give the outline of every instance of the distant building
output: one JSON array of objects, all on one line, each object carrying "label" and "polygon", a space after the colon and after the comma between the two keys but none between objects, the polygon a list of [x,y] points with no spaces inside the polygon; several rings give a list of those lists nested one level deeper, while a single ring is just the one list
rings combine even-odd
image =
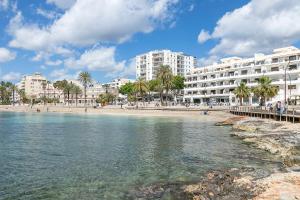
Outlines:
[{"label": "distant building", "polygon": [[[287,47],[285,48],[275,49],[271,55],[257,54],[251,58],[244,59],[236,57],[222,59],[220,63],[195,69],[186,76],[184,95],[184,99],[187,101],[197,103],[220,103],[237,104],[238,100],[233,93],[234,90],[241,82],[245,82],[249,87],[253,87],[257,85],[257,80],[264,75],[269,77],[273,80],[272,84],[279,88],[279,94],[271,100],[275,101],[279,100],[284,102],[285,96],[285,92],[287,98],[293,99],[295,96],[300,95],[300,49],[293,47]],[[253,94],[250,98],[244,99],[244,103],[251,105],[260,101]],[[285,86],[285,81],[286,83],[286,89]]]},{"label": "distant building", "polygon": [[115,79],[111,82],[104,84],[102,85],[104,86],[108,86],[108,87],[117,89],[126,84],[132,82],[130,83],[134,83],[136,81],[132,79],[118,78],[116,79]]},{"label": "distant building", "polygon": [[63,92],[53,87],[53,84],[48,81],[47,80],[41,73],[37,73],[37,72],[31,75],[25,75],[17,85],[18,89],[23,90],[24,90],[27,97],[32,98],[40,98],[44,96],[45,96],[49,98],[60,98],[60,96],[62,93]]},{"label": "distant building", "polygon": [[157,69],[162,65],[167,65],[171,68],[173,75],[179,75],[184,76],[190,72],[196,66],[197,62],[195,57],[187,55],[181,52],[173,52],[169,50],[156,50],[140,55],[136,56],[136,77],[137,79],[142,78],[146,80],[151,80],[156,78]]}]

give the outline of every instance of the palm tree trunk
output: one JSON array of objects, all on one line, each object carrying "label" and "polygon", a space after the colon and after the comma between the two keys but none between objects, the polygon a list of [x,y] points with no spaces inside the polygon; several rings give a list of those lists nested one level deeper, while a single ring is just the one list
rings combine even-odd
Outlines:
[{"label": "palm tree trunk", "polygon": [[15,106],[15,90],[13,88],[13,106]]},{"label": "palm tree trunk", "polygon": [[243,104],[243,98],[242,97],[238,98],[240,99],[240,106],[244,105]]},{"label": "palm tree trunk", "polygon": [[87,112],[86,99],[86,84],[84,87],[84,100],[85,112]]},{"label": "palm tree trunk", "polygon": [[77,108],[78,95],[77,93],[75,97],[75,103]]}]

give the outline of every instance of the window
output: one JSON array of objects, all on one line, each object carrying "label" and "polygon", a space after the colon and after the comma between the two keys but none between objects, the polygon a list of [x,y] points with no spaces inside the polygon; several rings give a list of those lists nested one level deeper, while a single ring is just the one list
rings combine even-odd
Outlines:
[{"label": "window", "polygon": [[278,63],[278,58],[273,58],[272,61],[272,63]]},{"label": "window", "polygon": [[296,85],[288,85],[288,89],[291,90],[297,89]]},{"label": "window", "polygon": [[297,70],[297,65],[290,65],[289,68],[289,70]]},{"label": "window", "polygon": [[291,56],[289,57],[289,61],[293,61],[296,60],[296,54],[295,56]]},{"label": "window", "polygon": [[272,72],[277,71],[279,71],[279,67],[272,67],[271,70]]},{"label": "window", "polygon": [[255,73],[261,73],[261,69],[255,69]]},{"label": "window", "polygon": [[247,70],[242,70],[241,73],[241,75],[247,75],[248,70],[247,72]]}]

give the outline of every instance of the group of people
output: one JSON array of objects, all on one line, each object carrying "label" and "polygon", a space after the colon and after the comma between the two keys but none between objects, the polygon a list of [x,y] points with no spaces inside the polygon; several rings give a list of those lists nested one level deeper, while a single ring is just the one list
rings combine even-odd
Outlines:
[{"label": "group of people", "polygon": [[[275,107],[277,114],[282,114],[286,111],[287,107],[286,109],[286,104],[280,101],[277,101],[276,105],[275,106]],[[273,111],[273,107],[271,102],[267,107],[269,107],[270,111]]]}]

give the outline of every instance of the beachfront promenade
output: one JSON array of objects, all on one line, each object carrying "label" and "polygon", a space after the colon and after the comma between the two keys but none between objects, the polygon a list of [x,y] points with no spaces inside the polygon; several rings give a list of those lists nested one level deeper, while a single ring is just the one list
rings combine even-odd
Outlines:
[{"label": "beachfront promenade", "polygon": [[257,117],[267,119],[273,119],[279,121],[287,121],[295,123],[299,123],[300,121],[300,109],[299,107],[295,107],[287,108],[285,111],[281,112],[277,112],[276,109],[269,109],[265,107],[261,107],[243,106],[233,106],[228,108],[231,114],[237,115],[253,117]]}]

